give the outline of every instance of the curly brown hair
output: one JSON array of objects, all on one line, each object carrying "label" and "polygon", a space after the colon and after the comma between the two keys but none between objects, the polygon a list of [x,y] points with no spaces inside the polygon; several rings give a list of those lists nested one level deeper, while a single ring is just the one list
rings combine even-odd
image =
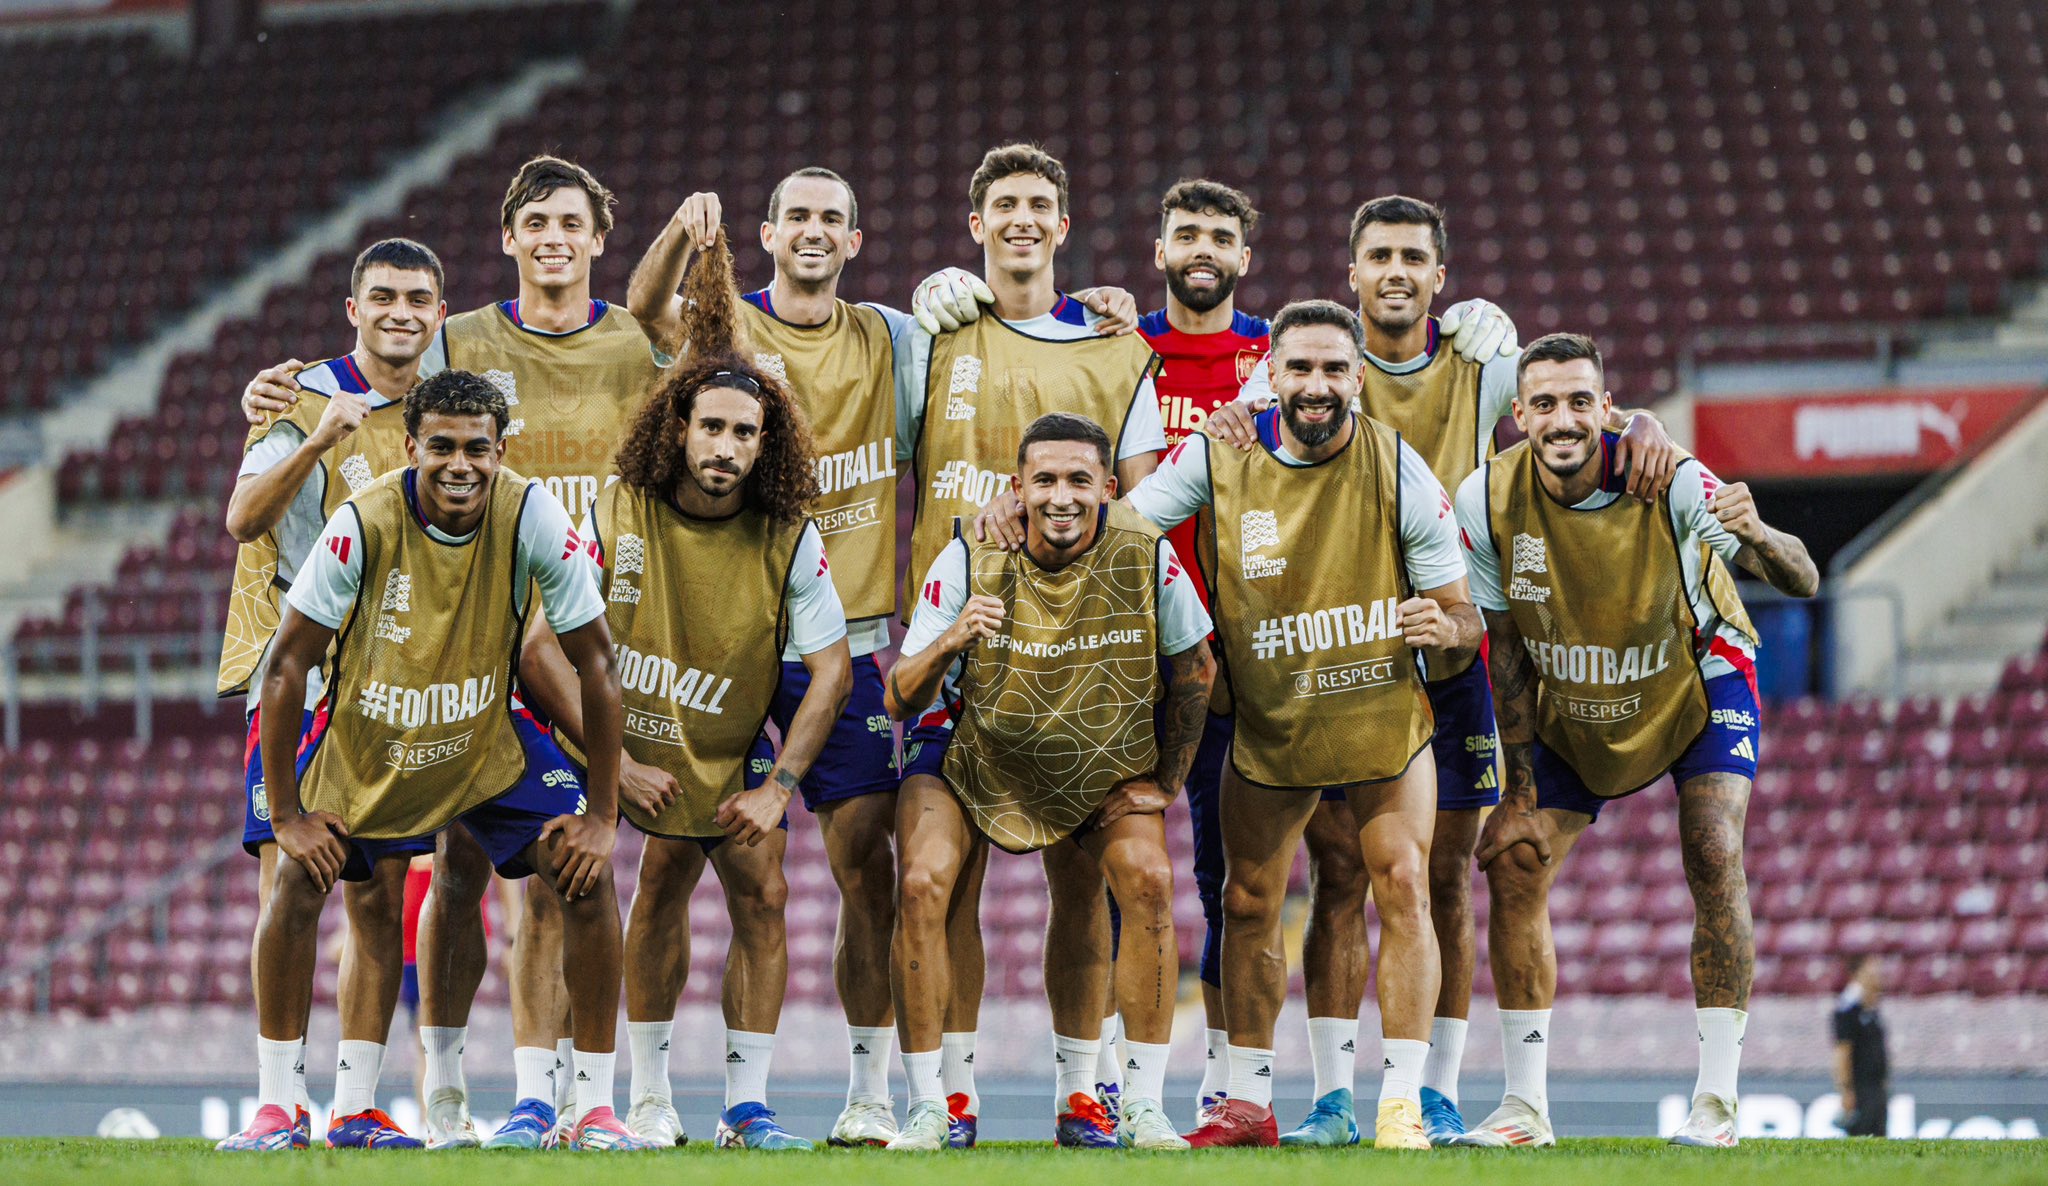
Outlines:
[{"label": "curly brown hair", "polygon": [[721,227],[685,282],[682,335],[688,352],[661,377],[633,421],[616,461],[621,480],[636,490],[665,496],[687,475],[684,445],[697,394],[710,388],[731,388],[754,397],[763,413],[760,449],[754,465],[742,483],[743,505],[784,523],[797,522],[820,493],[811,431],[802,408],[785,383],[757,364],[740,322],[740,299],[725,230]]}]

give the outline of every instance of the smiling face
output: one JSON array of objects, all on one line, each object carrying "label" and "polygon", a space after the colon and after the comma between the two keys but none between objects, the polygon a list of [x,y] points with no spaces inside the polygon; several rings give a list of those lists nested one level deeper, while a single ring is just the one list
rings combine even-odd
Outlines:
[{"label": "smiling face", "polygon": [[1035,274],[1051,267],[1055,250],[1065,241],[1070,220],[1060,213],[1058,188],[1052,181],[1035,174],[1014,174],[991,183],[980,209],[970,214],[970,230],[977,243],[983,244],[988,267],[1022,276]]},{"label": "smiling face", "polygon": [[684,431],[683,446],[687,473],[700,491],[711,499],[723,499],[737,493],[759,457],[763,417],[761,401],[749,393],[730,387],[712,387],[699,391],[694,398],[690,419]]},{"label": "smiling face", "polygon": [[1230,298],[1238,280],[1250,262],[1251,251],[1245,240],[1241,222],[1236,216],[1174,209],[1167,216],[1167,223],[1155,249],[1155,265],[1165,272],[1170,293],[1181,304],[1196,313],[1208,312]]},{"label": "smiling face", "polygon": [[1012,486],[1026,511],[1028,531],[1056,553],[1077,550],[1092,541],[1102,503],[1115,497],[1115,481],[1094,442],[1059,440],[1033,442],[1027,449]]},{"label": "smiling face", "polygon": [[473,530],[484,511],[491,480],[503,457],[505,442],[499,437],[494,417],[487,414],[458,415],[430,412],[421,416],[416,434],[408,434],[406,445],[409,460],[417,469],[417,492],[422,512],[437,528],[459,536]]},{"label": "smiling face", "polygon": [[1351,334],[1334,325],[1309,324],[1292,327],[1273,339],[1269,364],[1271,385],[1279,402],[1280,412],[1288,432],[1303,445],[1312,448],[1328,443],[1343,427],[1362,384],[1362,360]]},{"label": "smiling face", "polygon": [[1539,462],[1556,477],[1570,480],[1598,455],[1602,428],[1611,410],[1611,398],[1604,390],[1601,369],[1588,358],[1563,361],[1535,361],[1523,368],[1513,409],[1516,423],[1528,437]]},{"label": "smiling face", "polygon": [[1373,222],[1362,228],[1348,277],[1357,296],[1361,315],[1382,333],[1394,338],[1406,332],[1427,314],[1434,297],[1443,285],[1447,271],[1437,259],[1432,229],[1426,224]]},{"label": "smiling face", "polygon": [[521,206],[502,233],[502,251],[518,263],[522,284],[554,292],[587,284],[592,261],[604,251],[604,235],[598,231],[590,196],[579,186],[566,185]]},{"label": "smiling face", "polygon": [[401,367],[418,359],[430,344],[447,312],[432,273],[422,269],[402,269],[386,264],[374,264],[364,270],[361,288],[345,302],[350,322],[359,329],[359,340],[365,349],[385,363]]},{"label": "smiling face", "polygon": [[846,262],[859,253],[861,233],[852,227],[852,200],[846,185],[826,178],[793,175],[782,183],[778,208],[773,219],[762,224],[760,232],[763,247],[772,254],[778,274],[800,288],[817,289],[837,280]]}]

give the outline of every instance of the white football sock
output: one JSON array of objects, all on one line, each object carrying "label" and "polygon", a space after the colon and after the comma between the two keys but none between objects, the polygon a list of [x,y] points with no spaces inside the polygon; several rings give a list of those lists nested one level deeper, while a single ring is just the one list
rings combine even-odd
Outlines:
[{"label": "white football sock", "polygon": [[1250,1048],[1226,1045],[1226,1055],[1229,1065],[1228,1094],[1231,1099],[1243,1100],[1260,1107],[1270,1109],[1273,1091],[1274,1051],[1270,1049]]},{"label": "white football sock", "polygon": [[1056,1079],[1056,1111],[1063,1113],[1067,1110],[1067,1102],[1075,1093],[1093,1098],[1094,1078],[1100,1047],[1100,1038],[1074,1038],[1055,1033],[1053,1042]]},{"label": "white football sock", "polygon": [[293,1068],[293,1090],[297,1106],[311,1112],[311,1103],[309,1090],[307,1084],[306,1061],[306,1042],[303,1037],[298,1043],[298,1049]]},{"label": "white football sock", "polygon": [[1338,1089],[1349,1090],[1354,1089],[1359,1023],[1356,1018],[1311,1017],[1307,1021],[1311,1058],[1315,1081],[1315,1094],[1318,1099]]},{"label": "white football sock", "polygon": [[890,1099],[888,1080],[888,1064],[894,1033],[893,1027],[849,1027],[850,1070],[848,1102],[888,1103]]},{"label": "white football sock", "polygon": [[513,1054],[515,1070],[515,1098],[519,1100],[534,1099],[552,1105],[556,1097],[556,1081],[558,1077],[555,1051],[541,1047],[515,1047]]},{"label": "white football sock", "polygon": [[1503,1010],[1499,1012],[1502,1034],[1505,1081],[1505,1094],[1519,1098],[1542,1115],[1547,1116],[1547,1048],[1551,1033],[1551,1010]]},{"label": "white football sock", "polygon": [[627,1028],[632,1061],[629,1084],[629,1106],[636,1105],[641,1099],[651,1097],[663,1100],[672,1100],[669,1067],[674,1021],[669,1019],[643,1022],[627,1021]]},{"label": "white football sock", "polygon": [[1729,1008],[1698,1008],[1696,1012],[1700,1049],[1700,1065],[1693,1095],[1711,1094],[1731,1103],[1736,1102],[1739,1065],[1747,1018],[1746,1011]]},{"label": "white football sock", "polygon": [[570,1062],[574,1069],[573,1084],[575,1110],[579,1118],[599,1108],[613,1108],[613,1099],[616,1052],[592,1053],[571,1049]]},{"label": "white football sock", "polygon": [[352,1116],[373,1108],[375,1093],[386,1048],[382,1043],[343,1039],[338,1045],[336,1088],[333,1114],[338,1117]]},{"label": "white football sock", "polygon": [[274,1041],[258,1036],[257,1043],[259,1081],[257,1094],[259,1106],[276,1105],[289,1114],[294,1113],[294,1068],[301,1060],[303,1040]]},{"label": "white football sock", "polygon": [[974,1072],[975,1052],[978,1035],[974,1030],[942,1034],[942,1071],[943,1097],[961,1093],[967,1097],[966,1114],[978,1116],[980,1110]]},{"label": "white football sock", "polygon": [[1118,1051],[1118,1042],[1121,1032],[1120,1015],[1112,1014],[1104,1018],[1102,1025],[1095,1081],[1100,1086],[1116,1085],[1121,1092],[1122,1076],[1121,1062]]},{"label": "white football sock", "polygon": [[466,1027],[433,1027],[421,1026],[420,1031],[425,1061],[422,1090],[430,1101],[437,1090],[450,1087],[466,1090],[463,1073],[462,1060],[466,1037]]},{"label": "white football sock", "polygon": [[1430,1049],[1424,1068],[1422,1086],[1441,1094],[1454,1106],[1459,1102],[1458,1085],[1463,1053],[1470,1023],[1464,1019],[1437,1017],[1432,1022]]},{"label": "white football sock", "polygon": [[574,1047],[572,1038],[559,1038],[555,1046],[554,1086],[555,1090],[554,1105],[559,1117],[573,1117],[581,1114],[581,1109],[576,1102],[578,1097],[574,1069]]},{"label": "white football sock", "polygon": [[1380,1103],[1403,1099],[1419,1104],[1419,1089],[1430,1046],[1426,1041],[1410,1039],[1382,1039],[1383,1062],[1382,1071],[1383,1075],[1379,1098]]},{"label": "white football sock", "polygon": [[1139,1043],[1126,1037],[1120,1042],[1122,1059],[1122,1096],[1126,1105],[1134,1101],[1145,1101],[1163,1107],[1163,1085],[1167,1067],[1170,1044]]},{"label": "white football sock", "polygon": [[914,1053],[905,1050],[900,1057],[905,1073],[908,1099],[911,1106],[926,1102],[945,1102],[947,1094],[942,1079],[942,1051]]},{"label": "white football sock", "polygon": [[1197,1097],[1198,1110],[1203,1100],[1226,1092],[1229,1075],[1229,1064],[1227,1056],[1227,1032],[1220,1029],[1205,1029],[1205,1057],[1203,1074]]},{"label": "white football sock", "polygon": [[739,1103],[750,1102],[765,1104],[767,1084],[775,1041],[775,1034],[752,1033],[728,1028],[725,1032],[726,1049],[725,1064],[725,1106],[728,1110]]}]

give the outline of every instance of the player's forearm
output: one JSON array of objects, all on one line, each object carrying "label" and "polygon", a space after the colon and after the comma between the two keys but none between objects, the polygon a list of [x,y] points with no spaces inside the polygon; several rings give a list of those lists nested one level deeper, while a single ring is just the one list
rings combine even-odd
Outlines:
[{"label": "player's forearm", "polygon": [[1745,544],[1738,560],[1744,568],[1788,596],[1804,598],[1814,596],[1819,589],[1819,574],[1803,541],[1787,533],[1765,526],[1761,540]]},{"label": "player's forearm", "polygon": [[1171,795],[1177,795],[1185,784],[1206,727],[1207,709],[1217,669],[1209,644],[1204,640],[1188,650],[1169,657],[1170,683],[1166,693],[1166,711],[1159,727],[1158,758],[1155,767],[1155,778],[1161,789]]},{"label": "player's forearm", "polygon": [[585,754],[587,815],[610,823],[617,818],[617,791],[623,720],[619,682],[607,648],[592,662],[585,663],[578,668],[583,735],[578,742]]},{"label": "player's forearm", "polygon": [[824,747],[850,696],[852,688],[851,668],[844,641],[827,652],[837,658],[812,665],[808,662],[810,683],[793,717],[776,760],[775,771],[771,776],[788,775],[782,782],[786,789],[794,789],[795,782],[805,777]]},{"label": "player's forearm", "polygon": [[1428,649],[1424,653],[1431,671],[1449,673],[1462,672],[1474,657],[1485,628],[1477,608],[1469,602],[1439,603],[1452,625],[1454,633],[1451,643],[1445,647]]},{"label": "player's forearm", "polygon": [[282,461],[264,472],[244,478],[235,485],[226,514],[226,529],[240,543],[252,542],[271,530],[280,522],[326,450],[308,439]]},{"label": "player's forearm", "polygon": [[650,245],[631,275],[628,290],[628,308],[654,345],[666,353],[674,354],[682,344],[674,339],[681,329],[676,302],[693,250],[673,216]]},{"label": "player's forearm", "polygon": [[1522,637],[1509,614],[1484,611],[1489,648],[1488,671],[1495,701],[1498,735],[1503,746],[1531,743],[1534,739],[1537,701],[1536,670]]},{"label": "player's forearm", "polygon": [[1157,470],[1159,462],[1158,454],[1147,451],[1116,461],[1115,473],[1120,491],[1134,490],[1140,482]]},{"label": "player's forearm", "polygon": [[1845,1108],[1855,1106],[1852,1072],[1851,1044],[1847,1042],[1837,1042],[1831,1061],[1834,1081],[1843,1100]]},{"label": "player's forearm", "polygon": [[885,708],[893,720],[908,721],[922,714],[935,700],[946,670],[956,655],[942,644],[936,644],[916,654],[901,657],[891,669],[885,687]]}]

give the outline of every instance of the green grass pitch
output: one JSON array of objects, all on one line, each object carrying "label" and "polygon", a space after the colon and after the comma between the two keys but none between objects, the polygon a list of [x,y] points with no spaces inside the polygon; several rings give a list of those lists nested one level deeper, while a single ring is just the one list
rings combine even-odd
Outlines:
[{"label": "green grass pitch", "polygon": [[871,1150],[765,1154],[715,1150],[701,1143],[673,1152],[607,1155],[324,1151],[252,1155],[220,1155],[198,1139],[139,1142],[37,1138],[0,1140],[0,1181],[19,1186],[44,1183],[190,1183],[211,1186],[314,1184],[325,1186],[558,1185],[586,1181],[596,1186],[660,1186],[714,1180],[722,1186],[826,1186],[841,1182],[884,1182],[906,1186],[994,1186],[999,1183],[1098,1182],[1120,1186],[1187,1186],[1190,1174],[1214,1175],[1233,1186],[1357,1186],[1378,1180],[1405,1186],[1576,1186],[1608,1182],[1642,1186],[1726,1186],[1735,1181],[1777,1186],[1851,1182],[1901,1186],[1995,1186],[2048,1183],[2048,1147],[2036,1142],[1842,1141],[1752,1141],[1733,1151],[1684,1150],[1646,1139],[1574,1139],[1553,1150],[1472,1150],[1384,1154],[1365,1148],[1337,1151],[1289,1150],[1137,1154],[1054,1150],[1048,1145],[992,1144],[971,1152],[904,1156]]}]

